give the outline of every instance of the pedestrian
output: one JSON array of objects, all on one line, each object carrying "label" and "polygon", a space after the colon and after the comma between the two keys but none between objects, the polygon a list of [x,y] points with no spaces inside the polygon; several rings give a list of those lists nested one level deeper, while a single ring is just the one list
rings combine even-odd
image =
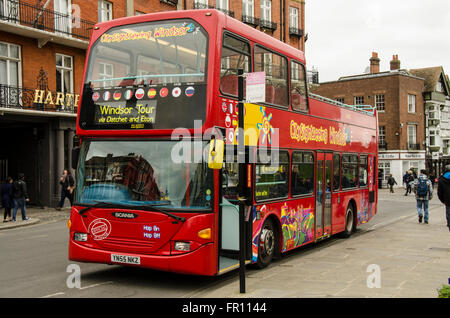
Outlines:
[{"label": "pedestrian", "polygon": [[70,170],[66,169],[63,171],[63,175],[60,178],[59,182],[61,186],[61,198],[56,208],[56,210],[61,210],[61,209],[64,205],[65,199],[68,198],[72,207],[73,203],[73,193],[75,182],[74,178],[71,174]]},{"label": "pedestrian", "polygon": [[387,182],[390,188],[390,193],[394,193],[393,187],[395,183],[396,185],[397,183],[395,179],[392,175],[393,174],[389,174],[388,180]]},{"label": "pedestrian", "polygon": [[428,205],[430,199],[431,200],[433,196],[433,190],[431,181],[428,179],[427,175],[426,170],[421,170],[418,179],[415,180],[414,185],[414,193],[416,194],[417,208],[418,213],[419,223],[421,223],[423,218],[427,225],[429,220]]},{"label": "pedestrian", "polygon": [[18,180],[14,181],[13,184],[13,198],[14,204],[12,220],[14,223],[16,220],[16,216],[18,208],[20,207],[23,221],[29,220],[31,218],[26,217],[26,202],[30,202],[28,197],[26,184],[24,180],[24,175],[23,173],[19,173],[18,178]]},{"label": "pedestrian", "polygon": [[439,178],[438,183],[438,197],[441,202],[445,205],[446,209],[446,213],[447,225],[450,232],[450,164],[449,164],[445,166],[443,175]]},{"label": "pedestrian", "polygon": [[414,181],[415,179],[411,170],[409,170],[407,175],[405,179],[406,189],[406,191],[405,196],[407,196],[410,192],[411,194],[412,186],[414,185]]},{"label": "pedestrian", "polygon": [[[4,218],[3,222],[13,221],[12,220],[11,214],[11,210],[14,206],[13,195],[13,179],[9,176],[6,180],[5,184],[3,184],[1,189],[2,205],[4,208]],[[9,217],[9,220],[7,220],[7,217]]]}]

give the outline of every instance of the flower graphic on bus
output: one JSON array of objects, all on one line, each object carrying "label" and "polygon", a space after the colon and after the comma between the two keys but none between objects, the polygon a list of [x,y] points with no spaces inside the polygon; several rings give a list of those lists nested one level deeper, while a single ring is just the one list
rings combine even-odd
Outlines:
[{"label": "flower graphic on bus", "polygon": [[262,143],[264,144],[267,138],[268,143],[271,144],[271,135],[273,135],[275,131],[273,127],[270,123],[270,122],[272,118],[272,112],[268,115],[266,115],[264,107],[261,106],[260,109],[261,112],[263,117],[262,119],[262,123],[257,123],[257,127],[259,131],[263,133],[262,139]]}]

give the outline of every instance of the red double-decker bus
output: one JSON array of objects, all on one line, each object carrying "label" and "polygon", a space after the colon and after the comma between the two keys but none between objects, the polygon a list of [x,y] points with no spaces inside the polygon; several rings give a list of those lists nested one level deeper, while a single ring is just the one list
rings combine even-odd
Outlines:
[{"label": "red double-decker bus", "polygon": [[[75,200],[70,219],[69,259],[74,261],[129,265],[190,274],[218,275],[238,267],[239,243],[244,240],[247,261],[264,268],[280,253],[339,234],[348,238],[360,223],[368,222],[377,212],[377,115],[372,107],[350,106],[309,94],[303,53],[216,10],[195,10],[157,13],[120,19],[97,24],[93,31],[88,52],[77,122],[77,134],[81,141],[75,153],[77,174]],[[263,102],[244,104],[244,114],[238,114],[238,72],[241,68],[245,73],[265,72]],[[245,169],[240,169],[236,144],[239,116],[244,116],[245,144]],[[212,165],[208,162],[209,146],[220,139],[225,143],[224,160]],[[245,193],[245,236],[239,241],[238,208],[240,186]]]}]

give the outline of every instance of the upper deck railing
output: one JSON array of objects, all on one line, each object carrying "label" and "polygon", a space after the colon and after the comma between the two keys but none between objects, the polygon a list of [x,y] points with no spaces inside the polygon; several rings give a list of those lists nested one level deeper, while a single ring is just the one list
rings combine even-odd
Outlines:
[{"label": "upper deck railing", "polygon": [[309,92],[309,96],[314,99],[328,103],[341,107],[364,113],[368,115],[374,116],[376,107],[375,106],[367,105],[350,105],[346,104],[318,95]]}]

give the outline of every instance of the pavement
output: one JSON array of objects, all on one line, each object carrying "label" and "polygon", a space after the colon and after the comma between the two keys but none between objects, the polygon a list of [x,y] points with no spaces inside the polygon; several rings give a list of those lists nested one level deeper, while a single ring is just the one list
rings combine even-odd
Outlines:
[{"label": "pavement", "polygon": [[3,230],[26,226],[33,225],[40,223],[44,223],[57,221],[62,220],[68,220],[70,217],[70,206],[65,206],[60,212],[54,208],[50,207],[41,207],[37,206],[27,205],[26,208],[26,216],[30,219],[23,222],[20,208],[17,212],[16,217],[16,222],[3,222],[4,210],[2,207],[0,210],[0,217],[1,215],[0,224],[0,231]]},{"label": "pavement", "polygon": [[[397,202],[411,201],[411,210],[406,216],[372,226],[368,223],[347,239],[332,238],[316,244],[311,244],[286,254],[263,270],[257,270],[248,267],[246,271],[246,293],[240,295],[238,273],[234,272],[227,274],[215,283],[207,287],[195,291],[185,296],[197,298],[260,298],[327,297],[350,298],[390,298],[394,297],[407,298],[436,298],[441,287],[450,283],[450,232],[446,225],[445,210],[436,197],[430,203],[430,217],[429,224],[419,223],[413,196],[405,197],[403,190],[399,189],[393,195],[383,188],[379,193],[379,200],[387,200]],[[67,207],[60,211],[54,209],[29,206],[27,210],[28,221],[22,221],[19,210],[16,222],[0,223],[0,230],[42,223],[69,219],[71,209]]]}]

